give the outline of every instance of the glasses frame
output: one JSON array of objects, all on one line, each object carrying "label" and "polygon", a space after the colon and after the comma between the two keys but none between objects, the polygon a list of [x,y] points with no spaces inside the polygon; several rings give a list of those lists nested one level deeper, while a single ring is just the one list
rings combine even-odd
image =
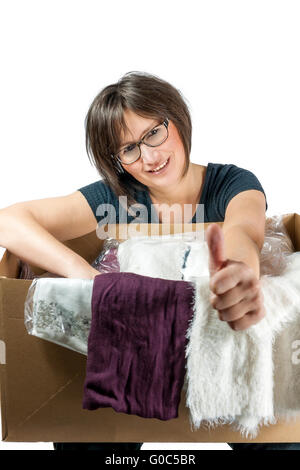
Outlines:
[{"label": "glasses frame", "polygon": [[[159,124],[155,126],[144,135],[140,141],[135,143],[135,145],[137,145],[139,149],[139,156],[133,161],[129,163],[126,163],[122,162],[120,158],[116,155],[111,154],[111,157],[116,159],[119,164],[125,165],[129,165],[135,163],[141,156],[141,144],[143,144],[149,147],[156,147],[162,145],[167,139],[169,135],[168,128],[169,122],[169,118],[165,118],[164,121]],[[162,124],[165,125],[167,131],[167,135],[163,141],[159,144],[155,145],[147,144],[144,140],[149,133]],[[121,148],[119,152],[125,148],[127,147],[125,146]]]}]

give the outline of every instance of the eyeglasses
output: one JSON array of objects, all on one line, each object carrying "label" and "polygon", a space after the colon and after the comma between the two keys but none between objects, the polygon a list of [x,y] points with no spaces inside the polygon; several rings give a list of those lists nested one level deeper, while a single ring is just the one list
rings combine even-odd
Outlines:
[{"label": "eyeglasses", "polygon": [[133,163],[139,159],[141,155],[141,144],[144,144],[150,147],[156,147],[160,145],[165,142],[168,137],[168,128],[169,120],[167,117],[162,123],[156,126],[147,133],[139,142],[131,144],[123,148],[116,154],[110,157],[115,158],[122,164],[128,165]]}]

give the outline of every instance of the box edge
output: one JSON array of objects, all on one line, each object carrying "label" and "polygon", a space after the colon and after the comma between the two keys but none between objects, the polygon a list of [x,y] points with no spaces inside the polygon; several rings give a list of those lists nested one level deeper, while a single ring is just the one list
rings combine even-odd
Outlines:
[{"label": "box edge", "polygon": [[[6,366],[5,368],[6,360],[6,355],[4,364],[0,364],[0,397],[1,413],[2,435],[2,441],[7,440],[8,436],[6,409]],[[4,342],[4,348],[5,346],[5,333],[4,320],[3,297],[4,294],[3,283],[7,280],[3,277],[0,281],[0,340]]]}]

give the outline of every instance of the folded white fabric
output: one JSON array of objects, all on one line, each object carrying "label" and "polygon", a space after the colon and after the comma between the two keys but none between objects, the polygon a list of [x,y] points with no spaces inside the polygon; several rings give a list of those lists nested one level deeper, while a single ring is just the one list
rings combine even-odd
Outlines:
[{"label": "folded white fabric", "polygon": [[137,274],[164,279],[177,280],[182,280],[182,275],[181,270],[184,258],[187,247],[184,240],[168,236],[157,238],[139,237],[128,239],[120,244],[118,250],[118,259],[121,272],[131,272]]},{"label": "folded white fabric", "polygon": [[29,288],[25,303],[25,325],[28,333],[38,337],[55,343],[86,355],[87,353],[87,343],[91,320],[91,304],[93,284],[93,280],[85,279],[55,278],[36,278],[32,282]]},{"label": "folded white fabric", "polygon": [[187,247],[187,250],[185,254],[185,258],[184,263],[181,270],[183,275],[183,280],[188,281],[192,281],[197,278],[204,276],[209,276],[209,257],[208,246],[205,241],[192,241],[186,243]]},{"label": "folded white fabric", "polygon": [[147,237],[142,236],[131,238],[123,242],[119,245],[117,254],[121,272],[132,272],[137,274],[165,279],[191,281],[195,276],[197,277],[208,274],[208,248],[205,239],[204,231],[190,232]]}]

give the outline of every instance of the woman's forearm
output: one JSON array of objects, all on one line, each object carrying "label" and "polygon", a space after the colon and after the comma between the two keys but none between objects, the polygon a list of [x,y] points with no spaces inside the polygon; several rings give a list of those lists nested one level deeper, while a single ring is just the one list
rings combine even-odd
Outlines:
[{"label": "woman's forearm", "polygon": [[248,266],[252,268],[258,280],[260,276],[260,249],[256,243],[242,226],[235,226],[230,228],[226,231],[223,231],[224,235],[225,254],[227,258],[232,260],[245,262],[244,263]]},{"label": "woman's forearm", "polygon": [[0,210],[0,246],[6,248],[11,252],[24,261],[28,263],[42,268],[49,272],[68,278],[93,278],[99,273],[93,268],[80,256],[60,242],[46,230],[26,211],[12,211],[8,209]]}]

